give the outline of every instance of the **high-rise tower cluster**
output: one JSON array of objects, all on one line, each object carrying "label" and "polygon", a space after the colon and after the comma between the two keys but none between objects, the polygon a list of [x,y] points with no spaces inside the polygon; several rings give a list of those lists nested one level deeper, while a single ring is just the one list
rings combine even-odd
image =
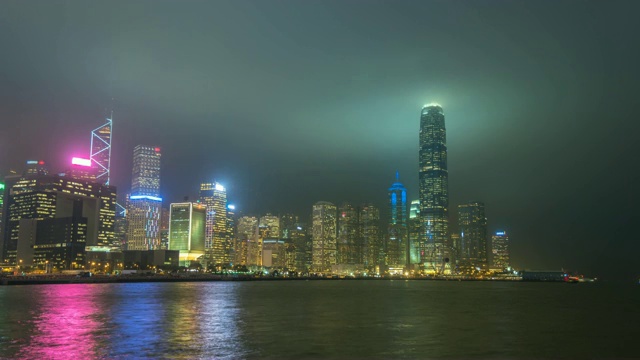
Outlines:
[{"label": "high-rise tower cluster", "polygon": [[[491,246],[488,241],[485,205],[481,202],[470,202],[458,206],[458,232],[450,232],[448,213],[449,202],[446,133],[444,111],[439,104],[432,103],[424,106],[421,110],[419,140],[419,197],[418,206],[414,210],[412,204],[411,217],[419,218],[421,223],[409,222],[410,242],[418,241],[420,261],[427,271],[436,273],[451,272],[464,272],[491,267]],[[494,237],[498,242],[503,239]]]}]

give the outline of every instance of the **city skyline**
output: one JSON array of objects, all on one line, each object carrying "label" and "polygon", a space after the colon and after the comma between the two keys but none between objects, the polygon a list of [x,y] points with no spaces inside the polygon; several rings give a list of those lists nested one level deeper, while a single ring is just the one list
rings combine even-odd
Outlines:
[{"label": "city skyline", "polygon": [[[266,5],[248,2],[242,9],[230,4],[207,4],[178,11],[170,4],[129,9],[141,22],[121,18],[119,5],[81,5],[68,9],[43,2],[18,6],[4,3],[1,30],[6,48],[16,49],[1,60],[7,79],[1,87],[0,176],[20,167],[29,159],[45,160],[50,169],[62,170],[72,156],[88,157],[88,132],[103,123],[105,107],[114,108],[110,183],[127,193],[134,145],[151,143],[164,149],[161,195],[167,204],[197,197],[199,183],[215,178],[222,182],[239,211],[258,214],[291,212],[308,217],[309,206],[317,201],[374,203],[386,219],[387,188],[394,171],[399,169],[410,200],[418,199],[417,138],[419,110],[423,103],[439,102],[446,111],[449,182],[449,223],[457,224],[456,206],[474,200],[485,202],[489,233],[506,229],[512,240],[512,262],[531,268],[567,268],[614,273],[619,266],[629,272],[639,245],[631,239],[637,174],[632,145],[636,127],[632,86],[638,52],[625,45],[634,42],[614,6],[603,9],[589,4],[578,14],[570,3],[555,4],[551,15],[546,2],[502,4],[501,10],[480,4],[408,3],[393,5],[372,1],[365,17],[355,4],[292,4]],[[438,14],[456,14],[462,26],[454,26]],[[496,30],[513,22],[520,24],[509,33]],[[608,211],[598,216],[591,210],[594,202]],[[212,14],[208,21],[189,21],[201,13]],[[241,20],[246,26],[241,34],[232,30]],[[570,19],[573,31],[566,31],[565,19]],[[538,19],[551,17],[543,27]],[[120,28],[127,36],[111,33]],[[391,51],[377,52],[384,45]]]}]

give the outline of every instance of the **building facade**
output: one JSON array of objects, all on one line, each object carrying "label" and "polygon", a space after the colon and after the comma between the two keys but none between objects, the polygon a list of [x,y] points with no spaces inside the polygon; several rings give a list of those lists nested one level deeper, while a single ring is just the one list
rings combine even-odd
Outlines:
[{"label": "building facade", "polygon": [[221,184],[216,182],[210,183],[202,183],[200,189],[200,202],[206,206],[207,210],[207,221],[205,241],[205,248],[212,264],[228,264],[232,262],[231,256],[233,251],[232,246],[232,241],[229,236],[229,232],[227,226],[228,221],[227,216],[227,196],[225,187]]},{"label": "building facade", "polygon": [[441,268],[443,263],[447,261],[448,252],[447,248],[448,242],[448,208],[449,204],[447,155],[445,117],[442,107],[436,103],[423,106],[421,113],[419,139],[419,179],[420,213],[424,229],[424,242],[420,245],[422,261],[435,268]]},{"label": "building facade", "polygon": [[403,184],[399,182],[399,173],[396,173],[396,180],[388,190],[390,216],[387,225],[387,235],[385,239],[385,248],[386,264],[392,266],[400,266],[410,263],[410,254],[407,225],[408,221],[407,216],[407,191]]},{"label": "building facade", "polygon": [[128,225],[126,250],[155,250],[161,248],[160,235],[160,220],[162,208],[162,199],[160,195],[160,166],[161,152],[159,147],[139,145],[134,148],[133,157],[132,184],[126,215]]},{"label": "building facade", "polygon": [[[51,175],[42,175],[37,173],[11,179],[9,188],[5,190],[6,197],[5,212],[3,216],[3,237],[2,256],[5,262],[12,264],[16,263],[16,254],[21,231],[21,220],[26,219],[41,221],[47,219],[76,218],[86,218],[86,234],[81,244],[89,249],[96,249],[109,250],[115,246],[115,237],[114,230],[116,191],[115,187],[100,184],[93,182],[78,180],[67,176]],[[81,209],[80,215],[74,215],[74,210],[79,205]],[[58,230],[50,230],[51,233],[60,234]],[[48,228],[53,229],[59,226],[54,224]],[[56,224],[63,220],[57,220]]]},{"label": "building facade", "polygon": [[485,213],[485,205],[481,202],[470,202],[458,206],[458,222],[459,236],[458,252],[460,261],[474,267],[488,265],[487,260],[487,221]]},{"label": "building facade", "polygon": [[238,219],[236,242],[236,260],[235,258],[236,263],[244,265],[256,265],[258,262],[259,250],[257,244],[255,243],[257,236],[258,219],[255,217],[247,216],[243,216]]},{"label": "building facade", "polygon": [[371,204],[363,204],[359,210],[359,228],[362,244],[363,263],[365,269],[372,270],[383,262],[381,249],[380,226],[380,213],[378,208]]},{"label": "building facade", "polygon": [[343,203],[338,210],[338,227],[337,250],[337,264],[362,264],[362,245],[361,238],[359,231],[359,216],[357,209],[349,203]]},{"label": "building facade", "polygon": [[491,246],[491,251],[492,257],[491,261],[494,268],[499,269],[506,269],[511,267],[510,256],[510,250],[509,237],[505,231],[497,231],[492,235]]},{"label": "building facade", "polygon": [[158,197],[160,196],[161,149],[158,147],[139,145],[134,148],[131,195],[144,195]]},{"label": "building facade", "polygon": [[423,238],[424,231],[422,229],[422,223],[420,215],[419,200],[412,200],[410,206],[409,216],[407,230],[408,228],[408,234],[410,253],[410,264],[419,264],[421,260],[420,251],[420,245],[424,243]]},{"label": "building facade", "polygon": [[259,226],[263,228],[267,228],[267,232],[264,236],[267,238],[280,238],[281,234],[280,218],[279,216],[268,213],[260,218]]},{"label": "building facade", "polygon": [[168,250],[175,250],[179,251],[179,260],[181,266],[189,266],[191,262],[198,261],[205,253],[206,214],[207,210],[206,206],[198,203],[187,202],[185,203],[172,203],[170,207],[169,238]]},{"label": "building facade", "polygon": [[332,265],[336,265],[336,219],[337,209],[335,205],[329,202],[320,201],[314,204],[312,208],[312,220],[313,246],[312,250],[313,270],[319,272],[330,272]]}]

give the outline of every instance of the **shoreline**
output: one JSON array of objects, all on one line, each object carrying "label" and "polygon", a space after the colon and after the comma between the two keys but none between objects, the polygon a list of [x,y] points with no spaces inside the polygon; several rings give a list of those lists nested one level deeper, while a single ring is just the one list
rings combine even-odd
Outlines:
[{"label": "shoreline", "polygon": [[[65,276],[52,276],[48,277],[32,276],[27,277],[23,276],[16,276],[0,278],[0,286],[25,285],[68,284],[90,284],[123,283],[142,283],[165,282],[202,282],[225,281],[344,281],[399,281],[403,280],[420,281],[489,281],[512,282],[529,282],[521,279],[474,278],[457,278],[435,277],[407,278],[377,278],[373,277],[363,278],[336,278],[314,277],[284,277],[280,278],[268,277],[238,276],[207,275],[185,276],[168,276],[164,275],[142,276],[121,276],[97,276],[87,277]],[[545,282],[561,282],[559,281],[542,281]]]}]

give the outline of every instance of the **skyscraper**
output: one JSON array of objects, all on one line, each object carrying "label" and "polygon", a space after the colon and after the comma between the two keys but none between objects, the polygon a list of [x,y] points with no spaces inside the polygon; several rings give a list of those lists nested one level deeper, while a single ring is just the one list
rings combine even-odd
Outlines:
[{"label": "skyscraper", "polygon": [[170,207],[169,238],[169,250],[179,250],[179,260],[181,266],[189,266],[192,261],[197,261],[205,252],[206,207],[207,206],[196,203],[187,202],[185,203],[172,203]]},{"label": "skyscraper", "polygon": [[111,150],[112,122],[113,115],[112,111],[110,116],[106,118],[106,123],[91,131],[90,156],[91,164],[97,169],[96,180],[109,186],[110,178],[110,162]]},{"label": "skyscraper", "polygon": [[358,210],[348,203],[343,203],[338,212],[338,228],[337,251],[337,264],[362,264],[362,248],[360,240],[359,242],[358,219]]},{"label": "skyscraper", "polygon": [[1,262],[2,250],[2,245],[1,247],[2,239],[3,233],[4,235],[3,228],[3,214],[4,208],[5,188],[5,184],[2,182],[0,182],[0,260]]},{"label": "skyscraper", "polygon": [[386,259],[387,265],[404,265],[409,263],[409,253],[407,234],[407,194],[406,189],[403,184],[399,182],[399,173],[396,171],[396,180],[388,190],[390,215],[388,225],[385,248]]},{"label": "skyscraper", "polygon": [[419,140],[419,179],[420,213],[424,227],[425,235],[424,242],[421,247],[421,260],[434,269],[443,269],[447,260],[448,226],[448,177],[445,120],[443,109],[439,104],[430,104],[423,107],[421,113]]},{"label": "skyscraper", "polygon": [[225,187],[216,181],[211,183],[202,183],[200,189],[200,202],[206,206],[207,210],[207,221],[205,241],[205,249],[209,254],[212,264],[228,264],[232,262],[231,256],[232,250],[232,242],[229,236],[227,226],[227,196]]},{"label": "skyscraper", "polygon": [[126,250],[151,250],[160,249],[160,221],[162,202],[160,195],[160,163],[161,153],[159,147],[154,147],[139,145],[134,148],[132,179],[132,188],[126,215],[128,225]]},{"label": "skyscraper", "polygon": [[37,175],[48,175],[49,173],[44,161],[42,160],[27,160],[25,170],[23,174],[24,176]]},{"label": "skyscraper", "polygon": [[133,167],[132,180],[131,195],[137,196],[146,195],[156,197],[160,197],[160,170],[161,148],[139,145],[134,148],[133,159]]},{"label": "skyscraper", "polygon": [[289,234],[295,229],[298,222],[298,216],[291,214],[285,214],[280,217],[279,228],[280,234],[280,238],[285,239],[290,239],[291,235]]},{"label": "skyscraper", "polygon": [[168,250],[169,231],[170,217],[170,208],[163,207],[161,208],[160,227],[160,249],[164,250]]},{"label": "skyscraper", "polygon": [[300,222],[296,224],[295,229],[291,231],[290,238],[295,247],[295,270],[301,272],[306,272],[312,267],[312,236],[310,228],[304,223]]},{"label": "skyscraper", "polygon": [[359,225],[360,235],[362,238],[362,252],[363,262],[366,269],[373,270],[381,263],[381,254],[380,233],[379,229],[380,225],[380,213],[378,208],[370,204],[363,204],[359,210]]},{"label": "skyscraper", "polygon": [[331,272],[331,265],[336,265],[336,217],[337,209],[335,205],[329,202],[320,201],[314,204],[312,208],[313,248],[312,249],[313,269],[318,272]]},{"label": "skyscraper", "polygon": [[226,233],[227,242],[227,246],[230,248],[227,252],[229,259],[229,263],[235,264],[236,255],[235,254],[235,245],[237,228],[236,225],[236,209],[235,205],[231,204],[227,204],[226,209],[226,227],[227,235]]},{"label": "skyscraper", "polygon": [[[6,212],[3,215],[3,258],[10,263],[15,263],[18,241],[21,235],[21,220],[28,219],[36,221],[58,218],[72,218],[74,206],[82,206],[82,217],[86,219],[86,240],[81,241],[89,248],[111,249],[115,244],[114,228],[116,191],[114,187],[57,175],[42,175],[37,173],[11,179],[10,189],[6,189],[7,198],[4,208]],[[34,226],[38,226],[34,221]]]},{"label": "skyscraper", "polygon": [[259,226],[265,228],[263,227],[268,227],[265,234],[264,233],[264,238],[269,238],[276,239],[280,238],[281,234],[280,218],[278,216],[268,213],[260,218]]},{"label": "skyscraper", "polygon": [[487,265],[487,220],[485,214],[485,205],[481,202],[471,202],[458,206],[458,226],[460,234],[459,251],[459,256],[461,261],[474,267]]},{"label": "skyscraper", "polygon": [[419,200],[412,200],[410,206],[409,218],[408,223],[408,233],[410,253],[410,264],[416,264],[420,263],[421,259],[420,254],[420,245],[424,242],[422,241],[424,233],[422,230],[422,223],[420,215]]},{"label": "skyscraper", "polygon": [[505,269],[511,267],[510,260],[510,250],[509,237],[505,231],[497,231],[492,237],[491,243],[492,263],[493,267],[499,269]]},{"label": "skyscraper", "polygon": [[235,252],[236,256],[235,262],[239,264],[252,265],[257,265],[259,253],[258,244],[255,243],[257,236],[256,234],[258,225],[258,220],[256,217],[244,216],[238,219],[236,243],[236,248]]}]

